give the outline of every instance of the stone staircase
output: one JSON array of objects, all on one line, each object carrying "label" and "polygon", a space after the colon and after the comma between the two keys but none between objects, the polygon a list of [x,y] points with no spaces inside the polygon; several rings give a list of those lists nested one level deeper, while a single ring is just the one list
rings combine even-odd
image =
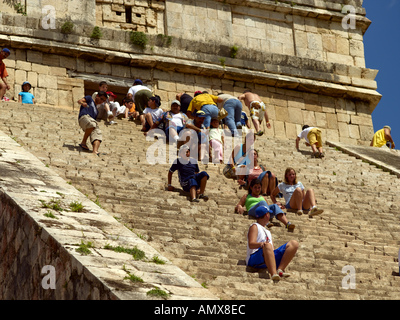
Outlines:
[{"label": "stone staircase", "polygon": [[[190,203],[186,194],[180,191],[176,173],[173,177],[173,185],[179,188],[174,192],[166,191],[168,164],[149,165],[146,159],[146,151],[154,142],[145,140],[138,124],[124,120],[113,126],[101,124],[104,140],[99,150],[107,154],[97,157],[81,150],[79,146],[83,133],[76,122],[78,112],[38,105],[28,106],[10,102],[0,104],[0,116],[1,130],[9,135],[88,197],[97,203],[175,264],[221,299],[400,299],[400,291],[397,258],[400,242],[400,187],[398,178],[374,166],[326,146],[326,157],[322,159],[311,159],[309,149],[303,146],[301,152],[297,152],[293,141],[264,136],[255,141],[262,163],[282,180],[285,167],[294,167],[306,188],[314,188],[319,206],[325,210],[323,214],[314,218],[287,213],[288,219],[297,226],[293,233],[289,233],[282,225],[271,228],[276,247],[294,238],[301,245],[288,270],[292,276],[274,285],[265,270],[245,270],[247,231],[252,219],[234,214],[234,206],[246,191],[238,189],[237,183],[221,176],[222,166],[200,164],[200,169],[208,172],[210,176],[206,191],[210,198],[209,202]],[[356,289],[346,289],[341,286],[346,273],[342,273],[343,266],[352,266],[355,270]]]}]

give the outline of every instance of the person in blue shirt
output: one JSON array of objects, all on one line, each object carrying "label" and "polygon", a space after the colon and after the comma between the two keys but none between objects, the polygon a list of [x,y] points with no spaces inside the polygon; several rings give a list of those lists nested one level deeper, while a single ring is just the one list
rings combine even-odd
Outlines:
[{"label": "person in blue shirt", "polygon": [[180,149],[180,158],[176,159],[170,168],[168,174],[168,191],[173,191],[176,189],[171,185],[172,180],[172,176],[175,171],[178,171],[179,180],[180,184],[184,191],[189,192],[191,197],[191,202],[199,202],[199,199],[208,200],[208,196],[204,195],[204,193],[209,175],[204,171],[200,172],[198,164],[196,159],[190,157],[190,149],[187,145],[183,145]]},{"label": "person in blue shirt", "polygon": [[34,104],[34,95],[28,91],[32,88],[32,87],[30,83],[27,81],[25,81],[22,85],[22,91],[18,94],[19,98],[18,97],[18,102],[21,102],[25,104]]},{"label": "person in blue shirt", "polygon": [[106,93],[102,91],[99,91],[94,100],[91,96],[86,96],[77,102],[81,105],[80,109],[78,119],[79,124],[83,131],[85,132],[81,143],[79,146],[86,151],[90,150],[86,143],[88,138],[90,137],[90,140],[93,147],[93,154],[99,155],[98,149],[102,140],[102,134],[99,128],[98,122],[96,120],[98,113],[97,105],[105,102],[108,97]]}]

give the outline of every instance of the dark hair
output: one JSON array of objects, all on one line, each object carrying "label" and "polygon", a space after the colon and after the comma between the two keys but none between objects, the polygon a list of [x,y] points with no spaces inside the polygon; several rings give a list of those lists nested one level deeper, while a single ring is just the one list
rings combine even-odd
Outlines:
[{"label": "dark hair", "polygon": [[245,93],[252,92],[251,89],[246,89],[242,92]]},{"label": "dark hair", "polygon": [[107,98],[108,98],[108,97],[107,93],[103,91],[99,91],[97,95],[97,96],[101,96],[99,97],[103,96]]},{"label": "dark hair", "polygon": [[102,81],[99,83],[99,87],[103,85],[108,85],[106,81]]},{"label": "dark hair", "polygon": [[161,100],[160,96],[156,95],[153,96],[148,99],[153,100],[155,101],[157,106],[159,107],[161,104]]},{"label": "dark hair", "polygon": [[133,99],[128,98],[124,98],[123,100],[123,104],[133,102]]},{"label": "dark hair", "polygon": [[309,126],[308,125],[304,125],[302,128],[302,130],[306,130],[304,129],[309,128]]},{"label": "dark hair", "polygon": [[252,193],[252,189],[254,186],[254,185],[258,184],[262,185],[261,179],[260,181],[257,177],[256,179],[254,179],[252,180],[248,189],[248,194],[251,194]]}]

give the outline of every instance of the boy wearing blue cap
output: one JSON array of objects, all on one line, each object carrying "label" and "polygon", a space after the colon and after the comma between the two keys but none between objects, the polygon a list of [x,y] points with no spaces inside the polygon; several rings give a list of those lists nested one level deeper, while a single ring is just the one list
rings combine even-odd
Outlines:
[{"label": "boy wearing blue cap", "polygon": [[34,95],[28,91],[31,89],[31,84],[27,81],[25,81],[22,85],[22,90],[18,95],[18,102],[21,102],[25,104],[34,104]]},{"label": "boy wearing blue cap", "polygon": [[0,78],[2,79],[3,83],[0,83],[0,101],[1,99],[2,101],[6,91],[10,89],[10,87],[7,82],[6,79],[8,77],[8,73],[6,69],[6,67],[3,61],[5,59],[10,55],[10,50],[4,47],[0,53]]},{"label": "boy wearing blue cap", "polygon": [[278,281],[282,278],[290,276],[285,270],[288,265],[291,261],[296,253],[299,245],[297,241],[291,240],[285,244],[274,250],[274,248],[270,231],[265,228],[269,221],[272,210],[265,206],[260,206],[255,210],[255,215],[257,222],[252,224],[249,229],[248,236],[247,252],[246,261],[246,265],[255,268],[267,268],[273,281]]}]

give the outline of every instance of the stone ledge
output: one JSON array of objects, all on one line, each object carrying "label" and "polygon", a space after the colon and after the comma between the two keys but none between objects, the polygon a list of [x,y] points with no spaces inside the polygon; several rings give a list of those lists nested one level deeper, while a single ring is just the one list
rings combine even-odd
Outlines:
[{"label": "stone ledge", "polygon": [[326,144],[332,147],[335,147],[341,151],[345,153],[367,162],[371,164],[381,168],[400,178],[400,154],[399,150],[391,150],[388,148],[375,148],[367,146],[359,146],[349,145],[337,142],[327,141],[326,140]]},{"label": "stone ledge", "polygon": [[[249,78],[255,83],[264,85],[277,86],[281,88],[296,89],[305,92],[328,94],[337,97],[349,97],[371,102],[370,108],[372,112],[381,99],[381,95],[374,89],[341,84],[315,79],[315,75],[309,73],[309,79],[303,77],[280,74],[281,68],[267,72],[263,63],[249,61],[245,61],[246,69],[241,66],[239,61],[235,59],[228,59],[235,64],[239,63],[239,66],[226,66],[224,67],[212,60],[200,62],[187,57],[172,56],[143,53],[131,53],[115,51],[96,47],[96,48],[84,45],[77,45],[40,39],[32,39],[25,37],[0,35],[0,43],[8,44],[11,40],[12,47],[23,49],[33,49],[41,50],[45,52],[51,47],[53,53],[88,59],[123,64],[133,66],[139,66],[163,70],[217,77],[223,79],[238,80],[242,80],[244,76]],[[365,87],[370,86],[367,79],[357,82]],[[320,74],[319,78],[324,78],[324,72],[314,72]],[[288,67],[287,70],[291,70],[294,68]],[[278,55],[270,55],[273,57]],[[214,56],[214,60],[218,57]]]},{"label": "stone ledge", "polygon": [[[212,294],[144,241],[118,222],[110,215],[62,179],[30,153],[26,151],[11,138],[0,132],[0,179],[1,183],[0,194],[0,228],[2,235],[0,269],[0,299],[149,299],[145,293],[153,288],[158,287],[170,294],[170,299],[217,299]],[[167,263],[163,265],[134,260],[131,255],[119,253],[104,249],[105,244],[130,248],[136,247],[144,252],[149,260],[156,256]],[[54,266],[56,273],[56,290],[44,290],[40,284],[44,276],[40,272],[45,265]],[[145,282],[137,286],[123,279],[128,271],[140,277]],[[91,255],[81,255],[76,250],[82,242],[92,242]],[[64,211],[57,211],[42,207],[41,201],[48,203],[53,200],[59,201]],[[69,204],[74,201],[82,203],[84,212],[72,212],[69,208]],[[82,154],[82,157],[93,157],[89,161],[102,161],[90,154]],[[45,216],[50,211],[55,218]]]}]

